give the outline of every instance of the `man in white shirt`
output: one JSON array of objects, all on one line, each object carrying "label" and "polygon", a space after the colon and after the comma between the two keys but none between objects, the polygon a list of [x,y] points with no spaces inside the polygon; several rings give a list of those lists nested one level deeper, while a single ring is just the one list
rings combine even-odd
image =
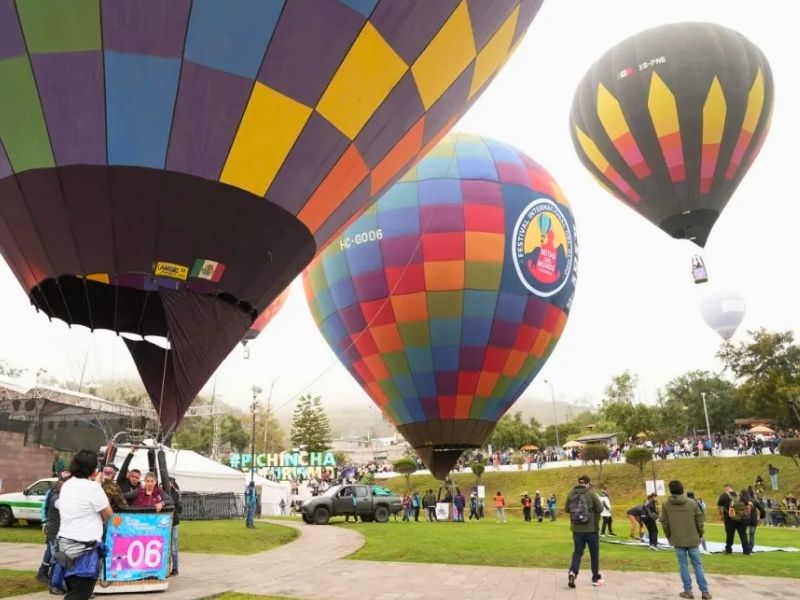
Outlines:
[{"label": "man in white shirt", "polygon": [[[63,484],[57,504],[61,517],[58,539],[60,551],[66,554],[70,559],[74,559],[88,552],[94,552],[93,543],[103,540],[103,522],[112,516],[112,510],[100,483],[93,479],[96,475],[98,463],[96,454],[89,450],[80,450],[74,457],[70,465],[71,478]],[[93,577],[87,577],[70,575],[65,578],[68,590],[65,600],[87,600],[91,597],[97,578],[96,573]]]}]

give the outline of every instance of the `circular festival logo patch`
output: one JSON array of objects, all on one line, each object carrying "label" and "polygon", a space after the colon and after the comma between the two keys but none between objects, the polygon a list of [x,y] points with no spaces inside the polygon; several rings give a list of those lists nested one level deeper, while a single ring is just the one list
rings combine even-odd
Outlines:
[{"label": "circular festival logo patch", "polygon": [[513,230],[511,248],[515,269],[523,285],[534,294],[541,297],[553,296],[561,290],[569,280],[573,269],[574,235],[566,216],[555,202],[547,198],[539,198],[528,204],[519,217]]}]

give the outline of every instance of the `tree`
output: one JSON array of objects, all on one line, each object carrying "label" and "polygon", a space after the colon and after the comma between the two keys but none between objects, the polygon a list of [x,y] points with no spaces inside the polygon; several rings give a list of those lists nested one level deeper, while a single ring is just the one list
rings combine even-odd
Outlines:
[{"label": "tree", "polygon": [[[665,392],[666,401],[661,407],[669,410],[671,419],[680,416],[677,407],[685,407],[685,418],[680,419],[695,428],[705,430],[706,424],[703,403],[703,394],[705,394],[711,431],[727,431],[733,428],[735,418],[742,414],[743,410],[735,385],[715,374],[705,371],[695,370],[675,378],[666,385]],[[674,437],[685,435],[687,430],[677,432]]]},{"label": "tree", "polygon": [[[264,407],[260,407],[256,414],[256,452],[273,453],[277,453],[286,450],[285,433],[273,410],[269,411]],[[252,415],[242,415],[243,426],[247,427],[251,424]]]},{"label": "tree", "polygon": [[790,331],[770,332],[763,328],[747,332],[751,339],[737,345],[723,344],[717,355],[735,375],[740,381],[739,396],[749,416],[762,416],[774,419],[779,425],[786,426],[793,422],[794,415],[790,403],[800,395],[800,346],[794,343],[794,334]]},{"label": "tree", "polygon": [[16,378],[21,376],[24,371],[24,369],[9,366],[8,362],[4,359],[0,359],[0,375]]},{"label": "tree", "polygon": [[480,485],[482,476],[485,471],[485,461],[474,461],[470,464],[470,468],[476,479],[476,484]]},{"label": "tree", "polygon": [[642,447],[635,447],[628,450],[625,454],[626,463],[638,467],[641,475],[645,466],[653,459],[653,453],[651,449]]},{"label": "tree", "polygon": [[539,431],[535,428],[540,426],[537,420],[532,419],[527,423],[523,420],[521,411],[517,411],[512,415],[506,415],[501,418],[496,427],[490,439],[490,443],[494,448],[503,450],[511,448],[517,449],[526,444],[537,444],[539,441]]},{"label": "tree", "polygon": [[402,474],[405,478],[406,482],[406,489],[410,491],[410,477],[417,469],[417,464],[415,459],[406,457],[393,462],[393,470],[398,473]]},{"label": "tree", "polygon": [[350,461],[348,454],[340,450],[333,453],[333,457],[337,466],[337,467],[345,465],[349,463]]},{"label": "tree", "polygon": [[783,440],[782,440],[778,448],[780,455],[788,457],[792,459],[799,471],[800,469],[800,438],[788,438]]},{"label": "tree", "polygon": [[313,398],[308,394],[299,398],[293,416],[290,440],[295,447],[303,448],[309,452],[322,452],[328,450],[332,444],[331,427],[327,416],[321,404],[321,400],[318,396]]},{"label": "tree", "polygon": [[520,452],[516,452],[512,455],[511,460],[512,464],[516,465],[520,471],[525,461],[524,455]]},{"label": "tree", "polygon": [[[174,445],[179,448],[192,450],[205,455],[210,455],[213,441],[213,420],[209,417],[194,417],[182,420],[173,439]],[[250,435],[243,427],[241,421],[236,415],[230,413],[223,416],[220,421],[220,440],[222,445],[230,451],[250,453]]]},{"label": "tree", "polygon": [[638,376],[625,369],[623,373],[612,378],[612,383],[605,388],[603,404],[621,403],[634,404],[635,395],[635,391],[638,385]]},{"label": "tree", "polygon": [[609,450],[608,445],[604,443],[592,443],[584,446],[582,450],[584,460],[593,463],[598,477],[599,483],[602,484],[602,464],[608,460]]}]

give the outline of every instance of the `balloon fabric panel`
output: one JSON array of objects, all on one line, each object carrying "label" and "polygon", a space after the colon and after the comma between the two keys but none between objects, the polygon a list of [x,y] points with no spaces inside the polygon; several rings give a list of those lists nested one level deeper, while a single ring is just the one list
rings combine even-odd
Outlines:
[{"label": "balloon fabric panel", "polygon": [[741,34],[717,25],[700,23],[679,23],[648,30],[627,39],[601,57],[590,69],[576,91],[570,117],[571,136],[580,159],[605,188],[670,235],[704,246],[710,231],[761,147],[768,130],[774,98],[771,70],[762,52]]},{"label": "balloon fabric panel", "polygon": [[[558,186],[541,167],[506,144],[466,134],[453,134],[442,141],[321,254],[304,273],[304,285],[312,314],[327,342],[362,387],[415,447],[469,447],[479,445],[543,366],[565,326],[576,280],[577,250],[572,213]],[[518,240],[519,260],[511,250]]]},{"label": "balloon fabric panel", "polygon": [[[200,353],[202,366],[177,339],[178,321],[167,318],[164,291],[187,290],[233,306],[252,323],[326,243],[434,144],[485,88],[527,30],[542,0],[514,0],[488,4],[468,0],[435,0],[423,3],[392,0],[332,0],[324,2],[241,0],[77,0],[52,4],[28,0],[0,0],[0,250],[37,309],[70,323],[134,334],[168,336],[174,353],[187,353],[174,359],[176,405],[185,406],[198,392],[217,352]],[[231,317],[237,325],[219,329],[218,347],[231,349],[247,332],[247,325]],[[144,379],[155,373],[156,352],[135,351],[135,360]],[[358,281],[359,293],[376,293],[374,280]],[[182,330],[186,343],[205,337],[205,332]]]}]

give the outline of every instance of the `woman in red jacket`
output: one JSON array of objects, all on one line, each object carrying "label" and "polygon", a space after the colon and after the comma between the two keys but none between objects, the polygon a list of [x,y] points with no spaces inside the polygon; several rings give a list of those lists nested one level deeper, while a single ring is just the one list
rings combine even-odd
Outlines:
[{"label": "woman in red jacket", "polygon": [[144,485],[137,489],[135,498],[130,505],[133,507],[145,507],[154,508],[156,512],[160,512],[164,506],[171,506],[171,498],[163,492],[156,482],[156,477],[154,473],[150,472],[145,475],[144,481]]}]

